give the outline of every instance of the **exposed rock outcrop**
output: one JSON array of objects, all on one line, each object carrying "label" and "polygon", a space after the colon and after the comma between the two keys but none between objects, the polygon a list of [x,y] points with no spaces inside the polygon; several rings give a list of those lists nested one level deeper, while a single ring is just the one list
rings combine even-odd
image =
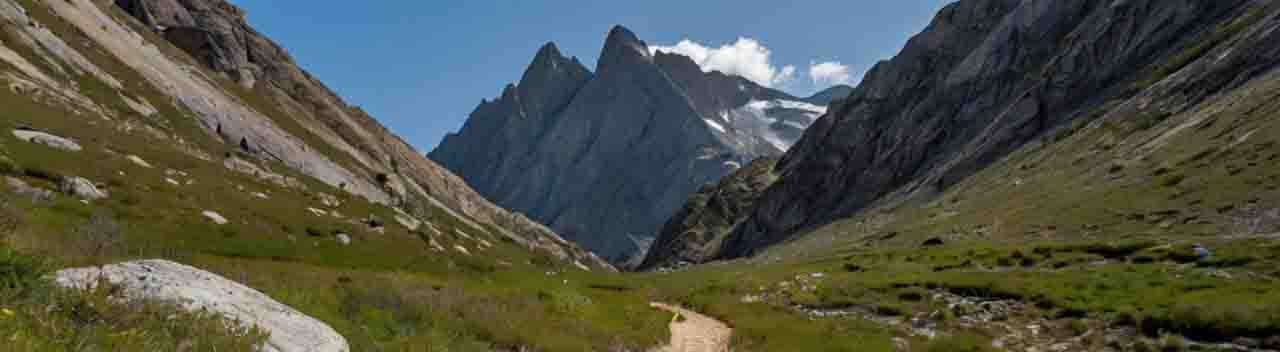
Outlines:
[{"label": "exposed rock outcrop", "polygon": [[779,158],[760,158],[735,173],[720,180],[718,184],[705,187],[691,196],[683,209],[665,224],[656,241],[649,250],[643,262],[637,269],[642,270],[679,265],[683,263],[699,264],[715,259],[723,241],[753,207],[757,198],[778,179],[772,172]]},{"label": "exposed rock outcrop", "polygon": [[93,288],[103,281],[119,286],[127,298],[173,302],[190,311],[200,311],[218,314],[249,327],[258,327],[270,335],[260,350],[264,352],[347,352],[349,348],[345,338],[324,323],[278,302],[258,291],[215,274],[185,265],[161,260],[148,260],[88,268],[67,269],[55,273],[55,281],[60,286],[79,289]]},{"label": "exposed rock outcrop", "polygon": [[[176,97],[201,117],[207,129],[258,158],[280,161],[306,174],[351,193],[411,210],[440,206],[467,220],[497,225],[504,236],[531,248],[573,261],[584,261],[600,267],[609,267],[604,262],[561,238],[545,227],[493,205],[448,171],[431,161],[358,107],[349,105],[323,84],[299,67],[284,49],[256,31],[246,22],[244,11],[223,0],[116,0],[115,5],[187,53],[208,70],[234,80],[250,94],[264,98],[277,118],[292,119],[306,130],[289,133],[311,135],[304,144],[300,136],[264,135],[276,130],[266,115],[242,111],[245,102],[208,89],[179,90]],[[128,49],[127,43],[116,43],[114,37],[127,37],[115,33],[94,38],[110,47],[123,46],[126,52],[114,53],[126,59],[141,53],[149,56],[145,62],[161,67],[144,69],[152,72],[167,68],[169,59],[150,47]],[[165,75],[147,77],[168,93],[184,87],[188,82]],[[86,0],[76,0],[77,6],[51,5],[58,11],[73,17],[75,12],[96,8]],[[115,28],[114,23],[75,23],[88,33],[104,25],[116,32],[129,32],[128,27]],[[234,170],[254,171],[244,163],[227,164]],[[377,181],[381,174],[396,182],[385,184]],[[102,20],[109,17],[93,13],[91,18]]]},{"label": "exposed rock outcrop", "polygon": [[107,192],[101,189],[93,182],[84,178],[78,177],[64,177],[59,183],[59,190],[69,195],[85,200],[96,200],[106,198],[109,196]]},{"label": "exposed rock outcrop", "polygon": [[[1172,73],[1188,64],[1179,57],[1188,54],[1206,55],[1187,48],[1198,45],[1235,20],[1243,20],[1246,1],[1146,0],[1124,1],[1057,1],[963,0],[944,8],[924,32],[910,40],[899,56],[875,66],[849,97],[836,103],[780,161],[775,171],[782,179],[765,192],[743,223],[724,242],[722,257],[745,256],[810,229],[853,214],[877,202],[896,202],[916,196],[929,196],[956,183],[1003,156],[1109,99],[1130,96],[1146,88],[1157,72]],[[1197,85],[1187,85],[1190,98],[1200,97],[1238,79],[1241,68],[1227,75],[1194,72]],[[1223,51],[1221,59],[1204,61],[1259,62],[1259,55],[1275,52],[1269,45]]]},{"label": "exposed rock outcrop", "polygon": [[17,129],[12,132],[15,137],[21,140],[32,143],[43,145],[55,149],[71,152],[78,152],[83,149],[79,144],[72,140],[45,132],[26,129]]}]

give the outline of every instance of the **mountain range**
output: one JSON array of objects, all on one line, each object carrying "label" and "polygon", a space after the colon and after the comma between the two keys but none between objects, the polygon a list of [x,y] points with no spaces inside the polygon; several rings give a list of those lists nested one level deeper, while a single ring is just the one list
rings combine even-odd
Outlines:
[{"label": "mountain range", "polygon": [[416,150],[362,109],[345,101],[295,62],[294,56],[249,25],[244,10],[224,0],[0,0],[0,337],[4,351],[539,351],[684,352],[723,351],[1280,351],[1280,62],[1280,2],[1265,0],[960,0],[949,3],[893,57],[876,64],[856,87],[837,86],[810,97],[797,97],[744,78],[708,70],[685,56],[656,50],[621,25],[610,30],[595,68],[548,44],[539,49],[519,81],[477,107],[464,126],[428,155]]},{"label": "mountain range", "polygon": [[553,42],[541,47],[517,84],[507,86],[498,98],[481,102],[458,133],[447,135],[429,157],[458,175],[487,198],[504,207],[525,214],[567,238],[617,263],[641,255],[660,227],[697,188],[713,182],[759,157],[779,155],[793,145],[808,126],[821,115],[834,97],[850,92],[847,86],[834,87],[809,98],[798,98],[738,76],[705,71],[687,56],[655,51],[628,29],[618,26],[610,30],[594,72],[576,59],[563,56]]}]

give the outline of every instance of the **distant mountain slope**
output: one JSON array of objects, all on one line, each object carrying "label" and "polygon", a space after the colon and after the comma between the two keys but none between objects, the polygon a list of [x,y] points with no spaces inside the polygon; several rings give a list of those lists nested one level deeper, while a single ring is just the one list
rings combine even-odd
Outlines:
[{"label": "distant mountain slope", "polygon": [[[104,117],[131,130],[148,125],[152,137],[170,139],[188,131],[178,128],[189,123],[222,145],[197,144],[194,136],[180,137],[175,144],[159,144],[251,173],[251,166],[278,163],[299,174],[378,204],[395,207],[425,219],[438,207],[452,212],[451,216],[478,226],[489,226],[511,240],[570,261],[605,267],[604,263],[540,225],[494,206],[450,173],[429,160],[360,109],[348,104],[297,65],[286,51],[248,26],[239,7],[221,0],[119,0],[114,6],[79,0],[50,2],[3,1],[0,5],[6,24],[0,59],[4,64],[4,78],[17,94],[33,100]],[[53,122],[34,120],[21,123],[31,129],[50,129]],[[162,96],[146,96],[152,89]],[[161,116],[174,122],[158,123]],[[77,33],[73,41],[67,33]],[[91,77],[75,77],[84,72]]]},{"label": "distant mountain slope", "polygon": [[[1116,121],[1107,124],[1150,124],[1176,134],[1183,128],[1154,121],[1122,121],[1127,118],[1174,115],[1195,110],[1205,96],[1232,91],[1245,82],[1264,77],[1272,49],[1261,39],[1274,10],[1265,3],[1245,1],[1132,1],[1120,3],[1097,1],[964,0],[944,8],[924,32],[910,40],[899,56],[875,66],[848,98],[834,103],[831,112],[820,119],[771,171],[780,179],[757,197],[735,197],[753,202],[740,218],[715,221],[736,225],[710,236],[723,243],[715,257],[730,258],[751,255],[846,218],[877,205],[892,207],[914,200],[927,201],[1028,144],[1072,124],[1086,124],[1104,115]],[[1171,90],[1157,83],[1178,80],[1188,91]],[[1110,145],[1125,136],[1113,136],[1095,143]],[[664,232],[663,237],[680,237],[685,229]],[[680,258],[669,256],[648,261],[669,263]],[[1205,65],[1217,65],[1218,71],[1204,70]]]},{"label": "distant mountain slope", "polygon": [[688,194],[759,157],[779,154],[797,140],[801,131],[826,109],[739,77],[714,72],[706,73],[688,57],[660,52],[652,54],[649,46],[624,27],[615,27],[609,34],[594,74],[574,58],[565,58],[552,43],[540,49],[518,84],[507,86],[496,100],[481,102],[459,133],[448,135],[429,157],[457,173],[482,194],[504,207],[526,213],[572,240],[617,262],[641,252],[641,243],[653,237],[663,222],[677,210]]}]

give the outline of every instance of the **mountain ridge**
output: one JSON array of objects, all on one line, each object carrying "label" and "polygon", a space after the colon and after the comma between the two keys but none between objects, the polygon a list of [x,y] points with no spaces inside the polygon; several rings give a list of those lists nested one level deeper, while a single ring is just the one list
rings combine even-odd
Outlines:
[{"label": "mountain ridge", "polygon": [[[645,250],[635,243],[651,237],[688,194],[760,156],[780,154],[817,115],[810,110],[825,109],[788,94],[762,86],[741,77],[703,71],[696,63],[682,55],[651,51],[645,42],[622,25],[611,28],[594,72],[588,71],[578,60],[566,58],[551,43],[540,49],[517,84],[507,86],[497,100],[483,100],[459,132],[450,134],[428,156],[457,173],[493,202],[526,214],[576,242],[618,263]],[[531,77],[552,77],[545,81],[527,81]]]}]

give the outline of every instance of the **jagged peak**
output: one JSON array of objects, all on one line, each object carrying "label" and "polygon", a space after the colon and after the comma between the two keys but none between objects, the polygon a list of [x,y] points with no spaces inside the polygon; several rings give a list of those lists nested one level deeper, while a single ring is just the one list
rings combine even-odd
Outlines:
[{"label": "jagged peak", "polygon": [[617,25],[612,28],[606,40],[597,68],[597,72],[602,74],[609,70],[611,66],[622,63],[631,62],[637,60],[645,62],[651,62],[652,60],[647,44],[638,38],[635,33],[623,26]]},{"label": "jagged peak", "polygon": [[532,66],[542,62],[551,62],[565,59],[554,42],[547,42],[537,51]]}]

